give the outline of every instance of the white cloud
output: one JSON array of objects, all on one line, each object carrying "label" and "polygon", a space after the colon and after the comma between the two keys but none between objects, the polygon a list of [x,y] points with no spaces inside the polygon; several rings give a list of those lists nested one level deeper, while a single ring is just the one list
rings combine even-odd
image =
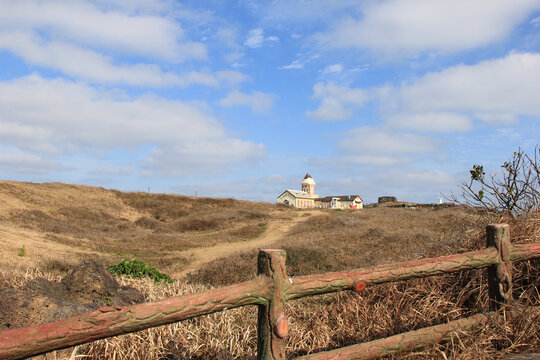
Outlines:
[{"label": "white cloud", "polygon": [[290,64],[279,67],[281,69],[287,69],[285,70],[294,69],[302,69],[304,66],[306,62],[305,60],[297,59]]},{"label": "white cloud", "polygon": [[255,29],[251,29],[244,43],[244,45],[252,48],[257,48],[261,47],[264,41],[263,30],[264,29],[259,28]]},{"label": "white cloud", "polygon": [[540,16],[539,16],[537,17],[536,17],[530,21],[530,24],[535,27],[540,27]]},{"label": "white cloud", "polygon": [[503,39],[534,10],[540,8],[540,4],[537,0],[507,1],[478,0],[474,1],[464,0],[385,0],[387,1],[366,2],[362,9],[361,19],[349,17],[337,21],[333,29],[320,37],[327,47],[354,47],[365,48],[384,53],[402,55],[410,55],[427,51],[456,52],[488,45]]},{"label": "white cloud", "polygon": [[288,182],[295,184],[299,181],[297,178],[290,179],[280,175],[268,175],[260,178],[251,178],[249,177],[232,181],[216,181],[212,178],[209,182],[199,181],[196,183],[180,185],[175,188],[176,192],[192,195],[196,192],[199,196],[222,197],[233,197],[239,199],[244,199],[252,201],[267,201],[272,203],[276,202],[277,195],[281,193]]},{"label": "white cloud", "polygon": [[239,60],[245,55],[243,52],[243,48],[238,41],[239,36],[238,31],[235,27],[229,26],[225,26],[219,28],[216,32],[215,36],[219,44],[223,45],[228,48],[230,52],[225,55],[224,56],[225,61],[229,63],[235,63]]},{"label": "white cloud", "polygon": [[119,166],[115,167],[104,167],[97,169],[92,170],[87,173],[90,175],[131,175],[134,171],[135,170],[131,167],[127,166]]},{"label": "white cloud", "polygon": [[327,66],[323,71],[323,74],[340,73],[342,72],[344,68],[342,64],[338,63],[339,64],[335,64]]},{"label": "white cloud", "polygon": [[352,108],[362,106],[369,98],[367,91],[362,89],[354,89],[344,86],[339,86],[331,82],[325,83],[319,82],[314,87],[314,93],[313,97],[321,100],[319,107],[314,111],[307,111],[306,114],[309,118],[316,120],[340,120],[350,118],[354,112]]},{"label": "white cloud", "polygon": [[99,4],[101,9],[106,10],[119,10],[133,14],[141,13],[150,14],[157,14],[171,10],[170,5],[170,1],[166,0],[94,0],[92,3]]},{"label": "white cloud", "polygon": [[333,168],[347,167],[349,169],[345,172],[350,172],[351,167],[358,166],[378,166],[385,167],[408,163],[412,161],[408,156],[399,156],[391,155],[393,156],[384,155],[386,156],[376,155],[345,155],[347,156],[337,157],[313,158],[309,162],[318,166],[325,166]]},{"label": "white cloud", "polygon": [[315,59],[320,58],[321,54],[316,54],[308,56],[302,54],[299,58],[294,60],[291,64],[278,67],[280,68],[278,69],[303,69],[305,65]]},{"label": "white cloud", "polygon": [[36,174],[43,174],[48,173],[54,170],[58,171],[65,170],[70,170],[70,167],[61,164],[55,161],[32,154],[20,152],[15,153],[0,153],[0,167],[10,172]]},{"label": "white cloud", "polygon": [[474,113],[474,117],[475,117],[485,122],[498,125],[498,124],[502,125],[513,124],[517,123],[518,117],[516,113],[512,114],[513,113],[497,113],[491,112],[484,113],[480,112],[478,113]]},{"label": "white cloud", "polygon": [[258,48],[262,47],[264,43],[269,42],[275,42],[280,40],[277,36],[271,36],[265,37],[264,34],[264,30],[261,28],[256,28],[251,30],[250,30],[244,43],[245,46],[252,48]]},{"label": "white cloud", "polygon": [[194,174],[205,176],[211,176],[224,172],[228,166],[256,163],[264,157],[266,153],[266,149],[264,145],[260,144],[255,144],[245,141],[237,139],[224,137],[217,139],[200,139],[193,141],[185,141],[177,144],[169,145],[151,151],[149,158],[144,161],[143,166],[148,169],[154,170],[159,174],[169,176],[190,176]]},{"label": "white cloud", "polygon": [[225,81],[231,83],[231,84],[235,84],[247,81],[251,79],[250,77],[240,72],[236,71],[227,70],[225,71],[217,71],[216,74],[216,78],[220,81]]},{"label": "white cloud", "polygon": [[22,57],[27,63],[47,67],[61,71],[70,76],[104,84],[124,84],[138,86],[147,86],[158,87],[177,86],[184,87],[195,84],[217,87],[222,80],[234,82],[246,81],[246,77],[240,73],[232,71],[224,71],[214,74],[207,72],[190,72],[181,75],[169,72],[163,72],[159,66],[151,64],[135,64],[115,65],[110,57],[101,54],[89,49],[84,49],[67,43],[55,41],[43,43],[39,37],[22,32],[0,32],[0,47],[8,50]]},{"label": "white cloud", "polygon": [[[193,173],[208,171],[206,161],[213,156],[220,159],[220,169],[246,161],[254,161],[264,156],[264,146],[229,136],[220,122],[193,106],[180,101],[168,100],[150,96],[133,98],[112,92],[98,91],[88,86],[64,80],[47,80],[35,75],[6,82],[0,82],[0,142],[20,149],[52,154],[70,154],[82,151],[91,153],[95,149],[102,151],[124,148],[138,148],[142,146],[152,146],[155,150],[146,164],[166,167],[171,163],[189,162]],[[167,149],[173,149],[172,157],[167,158]],[[160,153],[164,155],[162,161],[157,161]],[[227,146],[227,150],[220,149],[220,145]]]},{"label": "white cloud", "polygon": [[406,154],[415,153],[430,153],[440,149],[434,141],[427,137],[409,133],[404,133],[392,132],[374,127],[364,126],[349,131],[338,146],[338,150],[346,154],[355,155],[384,157],[389,155],[402,157]]},{"label": "white cloud", "polygon": [[[484,61],[474,65],[459,65],[451,67],[439,72],[430,73],[409,84],[405,84],[400,88],[390,90],[382,97],[381,101],[387,104],[394,104],[391,111],[418,114],[441,113],[451,113],[455,114],[468,113],[470,117],[475,117],[488,122],[501,123],[511,122],[521,115],[540,116],[540,72],[540,54],[534,53],[512,53],[503,58]],[[466,121],[462,119],[462,128],[466,128]],[[449,123],[450,130],[456,125]]]},{"label": "white cloud", "polygon": [[256,112],[265,113],[269,112],[273,105],[276,97],[275,95],[254,91],[250,94],[243,93],[238,91],[232,91],[224,98],[218,101],[219,105],[228,107],[233,106],[249,106],[252,110]]},{"label": "white cloud", "polygon": [[92,47],[108,49],[121,53],[142,55],[153,58],[175,61],[191,58],[201,59],[206,57],[206,49],[203,44],[186,40],[181,26],[169,17],[163,16],[125,13],[117,10],[102,9],[87,1],[51,0],[47,1],[27,0],[25,1],[1,1],[0,6],[0,30],[15,29],[29,33],[33,30],[38,30],[46,35],[41,39],[54,38],[61,39],[65,41],[72,41]]},{"label": "white cloud", "polygon": [[445,112],[426,112],[424,113],[401,113],[390,116],[387,120],[388,124],[393,127],[399,129],[407,129],[422,132],[440,132],[444,133],[455,132],[463,132],[471,130],[473,127],[472,122],[469,116],[457,113]]},{"label": "white cloud", "polygon": [[352,109],[345,107],[345,104],[337,98],[333,97],[326,97],[322,98],[321,102],[318,108],[314,111],[306,111],[307,117],[316,120],[332,121],[337,120],[341,120],[350,118],[353,114]]},{"label": "white cloud", "polygon": [[[398,200],[405,201],[429,203],[433,203],[437,202],[442,193],[449,194],[455,187],[459,180],[456,175],[444,171],[424,169],[417,167],[394,167],[387,167],[384,171],[374,171],[371,169],[360,169],[360,172],[354,176],[348,175],[340,177],[334,177],[324,181],[325,188],[333,189],[332,192],[342,194],[353,194],[358,193],[364,200],[367,203],[377,202],[377,197],[387,195],[396,196]],[[317,183],[321,184],[322,180]]]}]

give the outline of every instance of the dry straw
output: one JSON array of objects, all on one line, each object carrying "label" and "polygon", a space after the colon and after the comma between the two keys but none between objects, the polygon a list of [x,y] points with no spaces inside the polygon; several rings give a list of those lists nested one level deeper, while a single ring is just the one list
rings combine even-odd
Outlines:
[{"label": "dry straw", "polygon": [[[303,299],[289,302],[287,310],[290,320],[289,337],[287,351],[289,358],[376,339],[488,311],[487,282],[484,271],[468,271],[457,274],[390,284],[369,288],[359,294],[345,292]],[[244,307],[210,315],[179,323],[103,340],[51,355],[46,358],[108,359],[254,359],[256,351],[256,307]],[[404,359],[497,359],[506,354],[528,351],[540,351],[540,319],[526,311],[501,323],[491,323],[476,333],[459,333],[449,342],[435,345],[407,354],[396,355],[389,358]],[[540,303],[540,265],[538,260],[516,264],[514,271],[514,300],[524,308]],[[211,286],[176,281],[172,284],[156,284],[151,280],[137,280],[122,277],[121,283],[139,288],[152,301],[203,291]],[[510,221],[513,242],[522,244],[540,239],[540,213],[535,213],[514,219],[492,218],[487,220],[494,222]],[[1,279],[4,286],[20,287],[33,278],[42,276],[57,282],[58,278],[38,270],[12,272],[2,267]],[[455,253],[485,247],[484,230],[478,226],[461,229],[466,236],[458,248],[455,241],[447,250]],[[319,242],[319,233],[339,229],[346,235],[347,221],[346,216],[330,214],[315,231],[295,246],[308,246],[310,241]],[[390,237],[389,232],[369,230],[376,236]],[[302,268],[302,259],[297,259],[298,270]],[[366,215],[356,215],[358,222]],[[443,218],[455,215],[442,213]],[[386,222],[398,221],[389,217]],[[255,263],[255,258],[245,260]],[[299,234],[306,229],[297,229]],[[337,252],[337,248],[329,250]]]}]

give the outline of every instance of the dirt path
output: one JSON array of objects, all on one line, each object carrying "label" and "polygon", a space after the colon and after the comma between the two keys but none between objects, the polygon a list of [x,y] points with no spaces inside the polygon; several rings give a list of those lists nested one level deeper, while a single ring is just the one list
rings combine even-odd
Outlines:
[{"label": "dirt path", "polygon": [[187,250],[183,254],[188,258],[193,259],[186,268],[179,272],[174,273],[173,277],[178,278],[182,277],[188,273],[198,269],[208,262],[219,258],[226,257],[240,251],[244,251],[261,248],[272,244],[280,239],[295,225],[306,220],[318,212],[316,211],[304,211],[306,212],[297,213],[296,217],[291,220],[277,220],[269,222],[267,226],[267,230],[258,238],[251,240],[245,240],[234,242],[228,242],[209,247],[199,248]]}]

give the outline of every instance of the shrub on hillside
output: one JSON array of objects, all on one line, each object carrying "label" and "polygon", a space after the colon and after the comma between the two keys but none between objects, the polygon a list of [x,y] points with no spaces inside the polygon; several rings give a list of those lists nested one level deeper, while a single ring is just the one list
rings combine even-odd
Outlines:
[{"label": "shrub on hillside", "polygon": [[163,281],[168,283],[172,283],[174,281],[169,276],[160,272],[156,269],[136,259],[128,260],[123,259],[119,264],[108,267],[108,270],[118,275],[127,275],[132,277],[139,278],[148,277],[152,279],[156,282],[160,282]]}]

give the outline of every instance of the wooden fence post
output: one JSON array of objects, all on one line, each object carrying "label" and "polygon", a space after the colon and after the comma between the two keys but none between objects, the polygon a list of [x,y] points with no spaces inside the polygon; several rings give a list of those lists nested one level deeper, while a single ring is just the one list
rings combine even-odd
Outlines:
[{"label": "wooden fence post", "polygon": [[285,304],[284,293],[287,287],[288,283],[286,271],[286,252],[283,250],[269,249],[260,249],[258,257],[258,274],[268,276],[273,280],[272,295],[269,301],[268,305],[259,305],[258,320],[258,340],[257,351],[259,360],[280,360],[285,359],[285,350],[288,328],[288,321],[285,312]]},{"label": "wooden fence post", "polygon": [[503,306],[510,305],[512,298],[512,264],[509,257],[511,248],[511,244],[509,228],[509,224],[489,224],[486,229],[487,247],[496,247],[499,257],[499,264],[491,265],[488,269],[488,279],[489,285],[490,307],[491,310],[498,310]]}]

